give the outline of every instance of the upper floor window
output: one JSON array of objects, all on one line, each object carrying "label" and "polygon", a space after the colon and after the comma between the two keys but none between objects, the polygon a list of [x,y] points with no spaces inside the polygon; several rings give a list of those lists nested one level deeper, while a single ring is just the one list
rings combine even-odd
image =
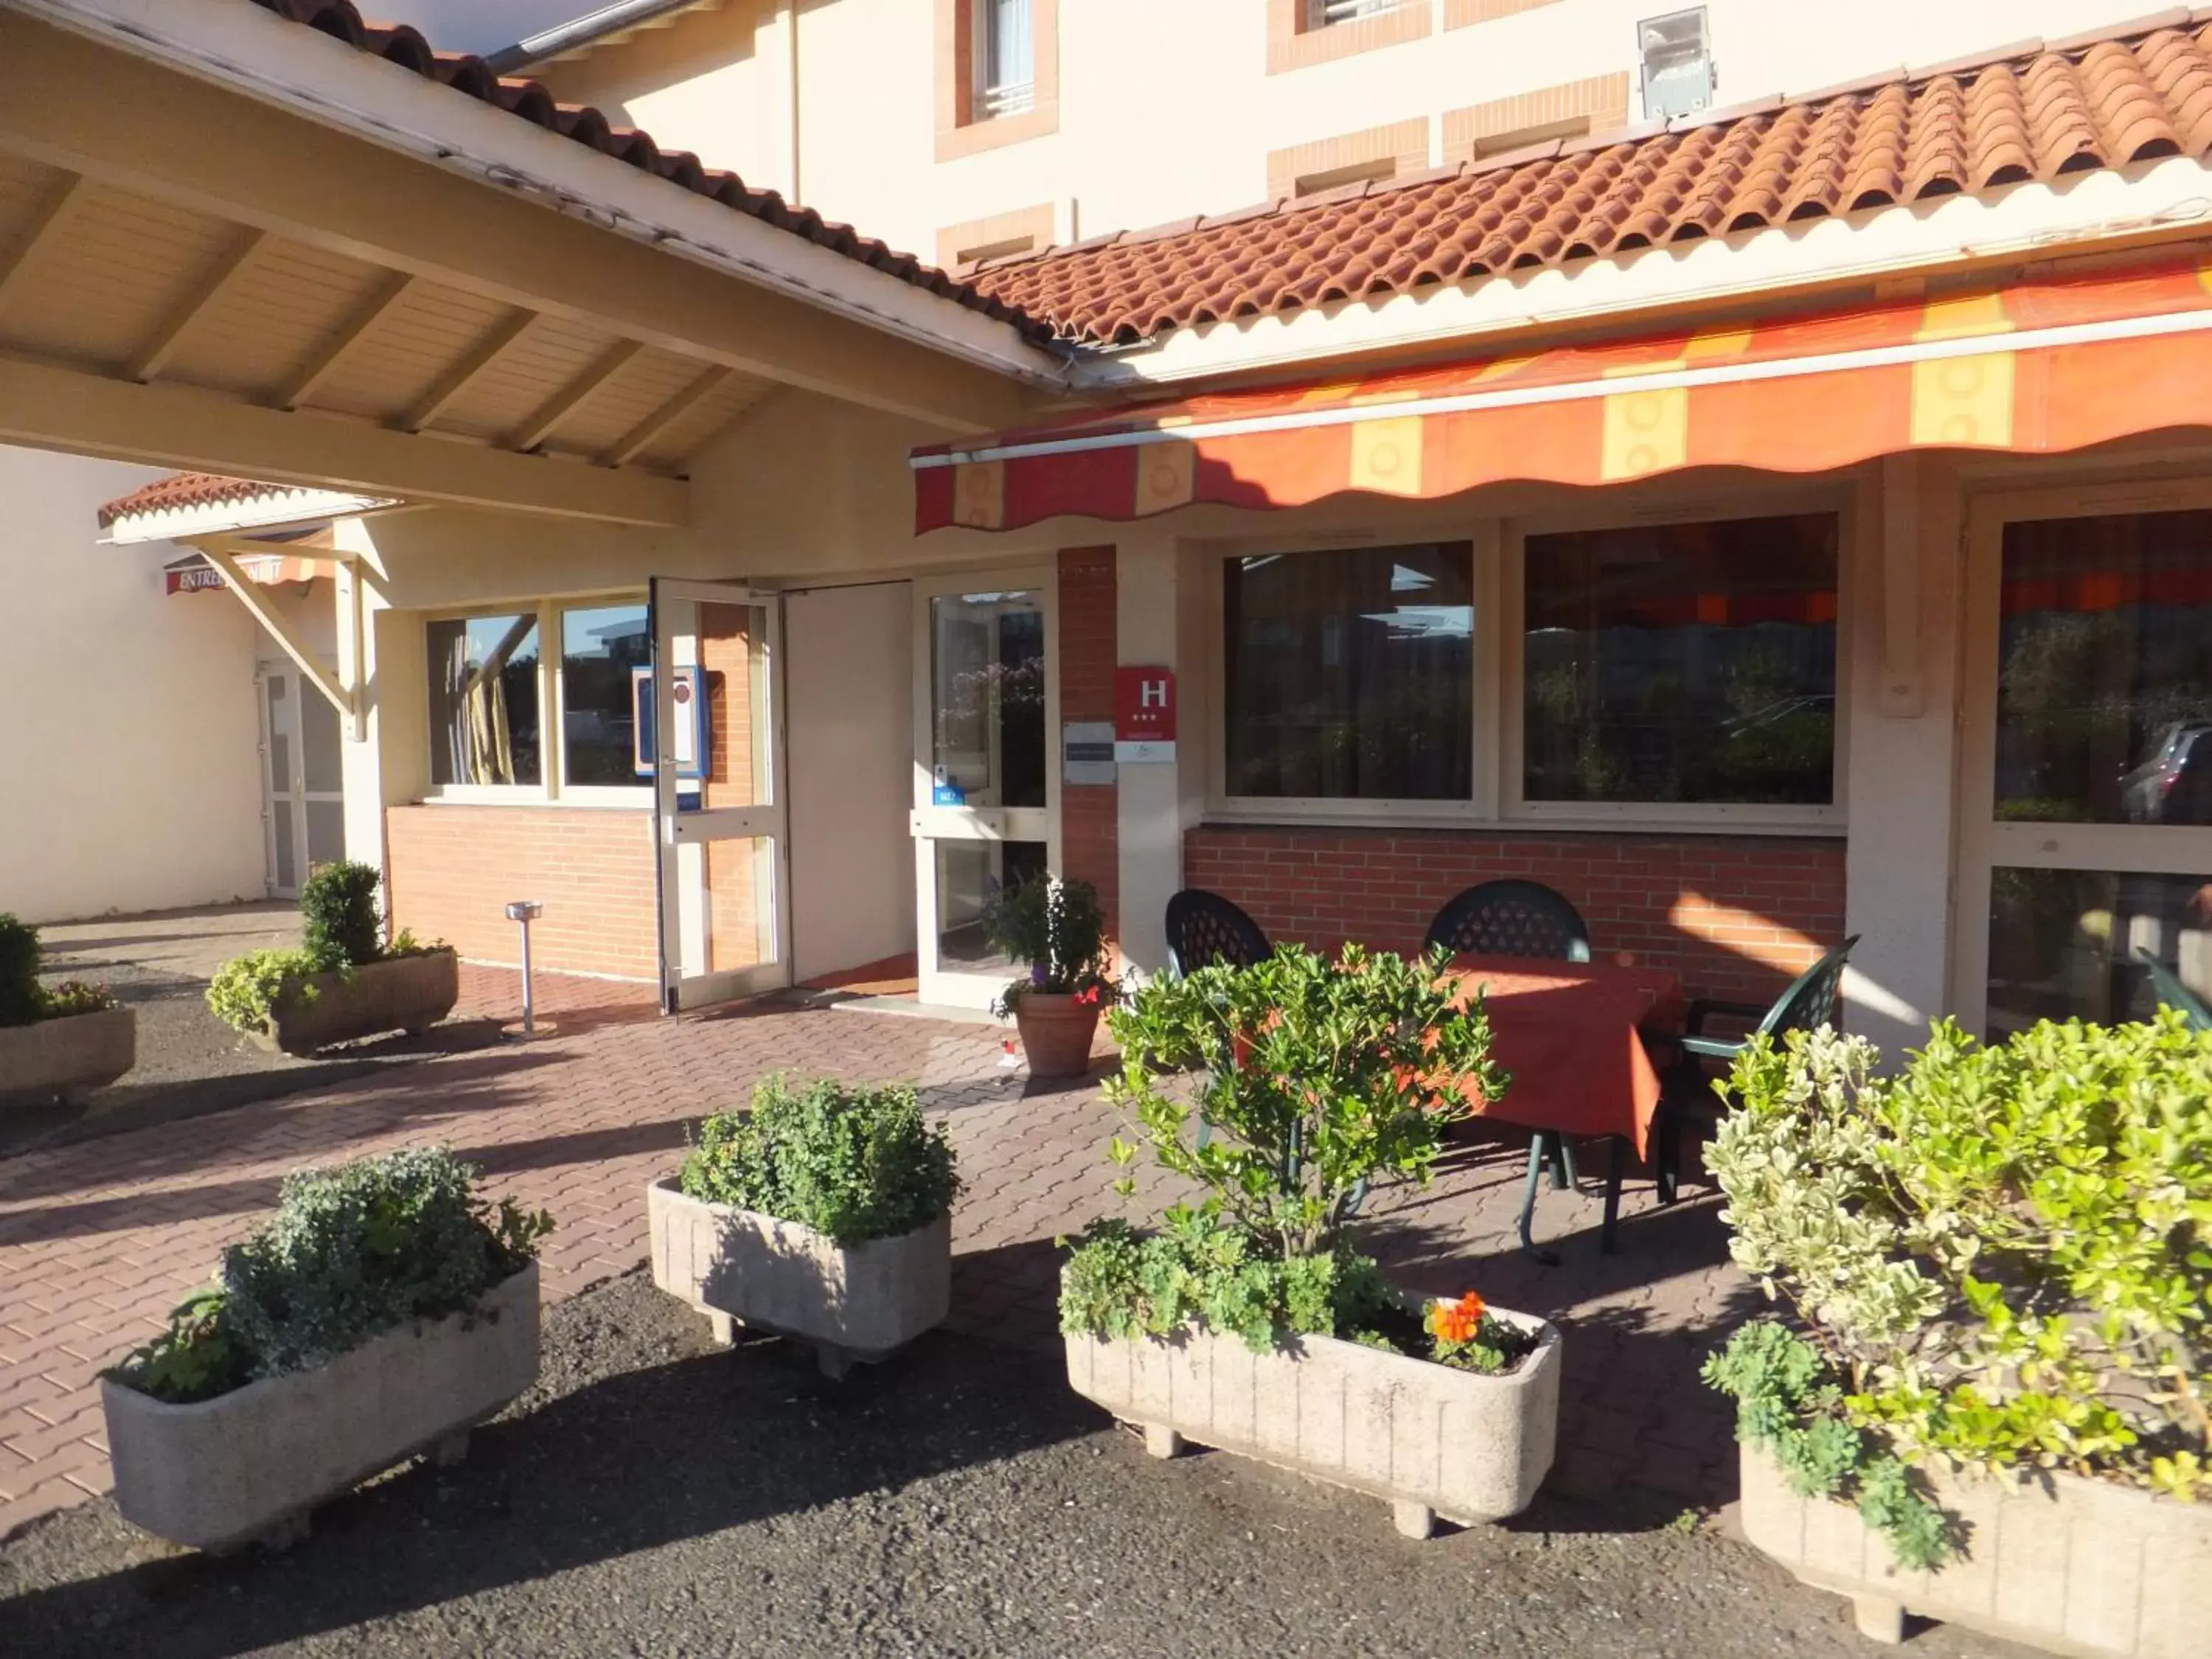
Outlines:
[{"label": "upper floor window", "polygon": [[973,9],[976,37],[975,46],[975,84],[973,108],[977,119],[989,119],[1027,112],[1036,103],[1036,42],[1032,0],[975,0]]},{"label": "upper floor window", "polygon": [[1304,0],[1304,28],[1309,32],[1377,15],[1400,9],[1408,0]]}]

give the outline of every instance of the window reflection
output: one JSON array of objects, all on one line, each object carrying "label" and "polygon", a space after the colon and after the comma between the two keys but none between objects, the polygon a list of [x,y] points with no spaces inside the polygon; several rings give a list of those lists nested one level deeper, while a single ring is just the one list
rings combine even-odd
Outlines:
[{"label": "window reflection", "polygon": [[2201,994],[2212,994],[2212,877],[2000,867],[1992,872],[1987,1033],[1993,1039],[2025,1030],[2041,1020],[2077,1018],[2105,1024],[2149,1018],[2159,1006],[2156,993],[2137,953],[2147,950]]},{"label": "window reflection", "polygon": [[1995,810],[2000,820],[2212,825],[2212,512],[2175,512],[2016,523],[2006,526],[2002,559]]},{"label": "window reflection", "polygon": [[647,608],[642,603],[567,610],[562,616],[564,785],[650,787],[636,772],[633,671],[650,665],[651,647]]},{"label": "window reflection", "polygon": [[1524,565],[1523,797],[1534,801],[1824,805],[1834,799],[1838,520],[1820,514],[1687,524],[1628,526],[1528,538]]},{"label": "window reflection", "polygon": [[932,599],[933,783],[939,805],[1037,808],[1047,805],[1045,706],[1046,663],[1043,610],[1036,595],[1027,592],[979,592]]},{"label": "window reflection", "polygon": [[506,614],[433,622],[427,629],[434,782],[439,785],[538,785],[542,781],[539,730],[538,627],[535,614]]},{"label": "window reflection", "polygon": [[1472,793],[1473,626],[1471,547],[1464,543],[1260,556],[1230,561],[1225,567],[1226,793],[1232,796],[1385,799],[1468,799]]}]

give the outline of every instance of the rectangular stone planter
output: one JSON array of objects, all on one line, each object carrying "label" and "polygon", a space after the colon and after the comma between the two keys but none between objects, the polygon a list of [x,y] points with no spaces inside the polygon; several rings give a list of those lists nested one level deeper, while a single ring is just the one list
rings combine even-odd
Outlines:
[{"label": "rectangular stone planter", "polygon": [[74,1103],[93,1091],[113,1082],[135,1065],[135,1012],[127,1006],[0,1028],[0,1106],[46,1105],[60,1101]]},{"label": "rectangular stone planter", "polygon": [[1542,1320],[1493,1309],[1492,1316],[1540,1334],[1540,1346],[1510,1374],[1492,1377],[1333,1338],[1302,1335],[1268,1352],[1254,1353],[1240,1338],[1194,1326],[1173,1339],[1108,1340],[1075,1334],[1065,1339],[1071,1387],[1123,1420],[1141,1425],[1154,1455],[1173,1456],[1186,1439],[1391,1501],[1400,1532],[1426,1538],[1438,1516],[1463,1525],[1499,1521],[1528,1507],[1551,1465],[1555,1449],[1560,1370],[1559,1334]]},{"label": "rectangular stone planter", "polygon": [[1743,1528],[1749,1540],[1804,1583],[1851,1596],[1860,1632],[1878,1641],[1899,1643],[1907,1612],[2079,1659],[2202,1659],[2212,1648],[2202,1602],[2212,1578],[2212,1504],[2190,1504],[2134,1488],[2059,1473],[2006,1477],[1942,1469],[1925,1470],[1937,1503],[1966,1524],[1966,1556],[1935,1573],[1905,1570],[1850,1504],[1795,1495],[1770,1455],[1744,1447],[1741,1458]]},{"label": "rectangular stone planter", "polygon": [[275,1003],[269,1031],[250,1035],[264,1049],[303,1056],[335,1043],[391,1031],[416,1034],[448,1015],[458,999],[458,961],[454,951],[444,950],[374,963],[342,971],[308,976]]},{"label": "rectangular stone planter", "polygon": [[308,1510],[368,1477],[427,1450],[449,1463],[465,1453],[468,1430],[525,1392],[537,1378],[539,1351],[539,1273],[534,1261],[494,1289],[470,1312],[391,1330],[315,1370],[261,1380],[215,1399],[187,1404],[164,1403],[103,1377],[102,1399],[118,1508],[125,1519],[174,1543],[218,1551],[256,1540],[282,1542],[304,1530]]},{"label": "rectangular stone planter", "polygon": [[688,1197],[666,1177],[647,1189],[654,1284],[710,1316],[722,1340],[731,1340],[733,1322],[814,1345],[825,1372],[840,1376],[852,1360],[875,1362],[943,1321],[950,1310],[950,1216],[902,1236],[845,1247],[801,1224]]}]

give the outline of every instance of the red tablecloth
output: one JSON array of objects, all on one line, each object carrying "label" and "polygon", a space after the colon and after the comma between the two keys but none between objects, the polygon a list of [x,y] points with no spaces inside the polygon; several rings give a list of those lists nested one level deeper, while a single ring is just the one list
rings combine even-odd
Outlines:
[{"label": "red tablecloth", "polygon": [[1513,1079],[1498,1100],[1477,1099],[1478,1115],[1533,1129],[1554,1129],[1578,1136],[1622,1135],[1632,1139],[1640,1158],[1648,1154],[1649,1129],[1660,1099],[1660,1079],[1639,1032],[1679,1030],[1684,1012],[1682,988],[1675,974],[1658,968],[1539,962],[1528,958],[1462,955],[1451,965],[1468,1000],[1480,988],[1492,1030],[1492,1058]]}]

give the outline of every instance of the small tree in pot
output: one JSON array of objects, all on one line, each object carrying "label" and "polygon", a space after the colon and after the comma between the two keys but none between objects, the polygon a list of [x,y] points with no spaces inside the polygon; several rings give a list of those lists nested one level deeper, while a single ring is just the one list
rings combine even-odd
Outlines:
[{"label": "small tree in pot", "polygon": [[135,1016],[101,986],[71,981],[51,987],[40,981],[41,949],[38,929],[0,912],[0,1106],[73,1102],[124,1075],[135,1065]]},{"label": "small tree in pot", "polygon": [[991,944],[1030,969],[1026,975],[1012,982],[994,1006],[994,1012],[1015,1019],[1033,1078],[1079,1077],[1086,1071],[1100,1014],[1120,994],[1111,968],[1103,907],[1093,884],[1046,874],[1008,890],[988,908],[982,921]]}]

